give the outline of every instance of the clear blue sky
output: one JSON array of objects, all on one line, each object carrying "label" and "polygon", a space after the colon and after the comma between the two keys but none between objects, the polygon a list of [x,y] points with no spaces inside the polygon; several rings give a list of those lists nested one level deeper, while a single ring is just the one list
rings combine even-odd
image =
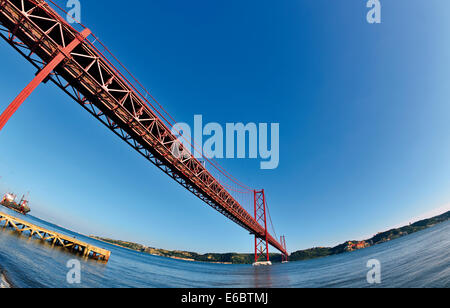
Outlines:
[{"label": "clear blue sky", "polygon": [[[84,1],[82,5],[82,20],[125,64],[178,121],[192,122],[194,114],[202,114],[206,122],[279,122],[281,132],[280,167],[273,171],[261,170],[257,160],[220,160],[221,164],[248,186],[265,188],[277,234],[286,234],[289,250],[336,244],[351,239],[361,239],[450,203],[450,79],[449,2],[440,0],[382,0],[382,25],[371,25],[366,22],[366,1],[302,0],[282,1],[254,0],[200,1]],[[31,205],[35,215],[80,232],[139,242],[156,247],[204,252],[251,252],[253,240],[248,233],[201,202],[132,150],[51,83],[38,87],[0,134],[0,191],[31,192]],[[0,46],[0,106],[2,111],[35,74],[33,68],[2,40]]]}]

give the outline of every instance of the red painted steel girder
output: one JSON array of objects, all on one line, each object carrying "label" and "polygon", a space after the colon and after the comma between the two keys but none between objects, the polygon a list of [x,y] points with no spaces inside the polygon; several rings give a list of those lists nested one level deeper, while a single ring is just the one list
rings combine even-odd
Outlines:
[{"label": "red painted steel girder", "polygon": [[8,107],[0,116],[0,132],[8,121],[26,99],[37,87],[40,84],[45,80],[56,67],[58,65],[64,60],[66,54],[70,53],[75,47],[88,37],[90,33],[90,29],[85,29],[80,35],[80,37],[75,38],[70,44],[63,49],[54,57],[50,63],[45,66],[28,85],[24,89]]},{"label": "red painted steel girder", "polygon": [[[269,234],[227,191],[195,157],[182,157],[178,159],[172,155],[172,145],[178,144],[177,139],[163,122],[147,104],[145,100],[131,83],[88,41],[84,41],[65,57],[64,61],[56,67],[50,79],[117,135],[159,168],[206,203],[253,234],[258,238],[265,239],[274,247],[283,253],[287,254],[282,245]],[[50,7],[45,0],[0,0],[0,23],[8,33],[1,36],[40,70],[53,59],[55,54],[80,34]]]}]

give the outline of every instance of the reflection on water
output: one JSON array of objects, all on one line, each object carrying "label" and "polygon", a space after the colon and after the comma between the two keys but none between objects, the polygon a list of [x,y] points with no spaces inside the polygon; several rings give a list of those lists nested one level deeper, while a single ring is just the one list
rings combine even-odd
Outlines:
[{"label": "reflection on water", "polygon": [[[7,271],[8,278],[18,287],[190,287],[225,287],[248,288],[293,287],[371,287],[366,280],[367,269],[366,264],[369,259],[378,259],[382,265],[382,283],[375,286],[386,287],[450,287],[450,221],[424,231],[390,242],[351,253],[301,262],[293,262],[265,267],[254,267],[246,265],[227,265],[200,263],[169,259],[133,251],[91,239],[29,216],[30,222],[77,238],[112,252],[110,260],[107,264],[88,259],[83,259],[59,247],[52,247],[49,243],[38,241],[9,230],[0,230],[0,267]],[[71,285],[65,280],[69,269],[65,266],[70,259],[78,259],[81,263],[81,285]]]}]

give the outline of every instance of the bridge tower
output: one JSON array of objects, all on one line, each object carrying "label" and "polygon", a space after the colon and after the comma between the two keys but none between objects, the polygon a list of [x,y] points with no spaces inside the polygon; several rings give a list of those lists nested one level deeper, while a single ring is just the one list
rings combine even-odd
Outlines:
[{"label": "bridge tower", "polygon": [[[286,252],[287,252],[285,237],[284,235],[280,237],[280,242]],[[288,255],[283,253],[282,254],[282,263],[284,263],[288,262]]]},{"label": "bridge tower", "polygon": [[255,219],[257,223],[264,227],[265,232],[265,236],[263,238],[255,235],[255,266],[264,263],[270,263],[268,243],[267,217],[266,212],[266,202],[264,190],[260,191],[254,191],[254,211]]}]

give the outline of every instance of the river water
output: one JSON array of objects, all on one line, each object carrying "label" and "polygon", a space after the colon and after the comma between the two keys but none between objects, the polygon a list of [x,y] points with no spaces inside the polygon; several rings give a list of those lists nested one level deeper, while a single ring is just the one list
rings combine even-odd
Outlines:
[{"label": "river water", "polygon": [[[109,262],[105,264],[90,260],[85,260],[61,249],[56,249],[45,243],[19,235],[7,229],[0,229],[0,267],[6,278],[0,274],[0,288],[11,284],[16,287],[77,287],[81,288],[100,287],[201,287],[251,288],[258,287],[445,287],[450,287],[450,221],[396,240],[354,252],[318,259],[256,268],[248,265],[229,265],[201,263],[169,259],[137,252],[100,242],[40,220],[28,215],[25,219],[44,228],[52,229],[109,250],[112,252]],[[381,263],[381,284],[369,284],[366,277],[369,270],[366,263],[373,258]],[[81,283],[70,284],[67,280],[67,275],[70,269],[66,265],[71,258],[81,261]],[[14,212],[1,208],[4,213],[25,218]]]}]

